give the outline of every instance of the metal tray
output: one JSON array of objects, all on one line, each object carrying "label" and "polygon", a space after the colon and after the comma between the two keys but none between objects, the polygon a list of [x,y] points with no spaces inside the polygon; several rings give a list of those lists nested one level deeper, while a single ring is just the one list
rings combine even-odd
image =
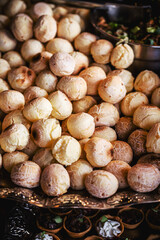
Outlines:
[{"label": "metal tray", "polygon": [[21,202],[25,202],[31,204],[35,206],[46,208],[58,208],[56,207],[65,208],[88,208],[105,210],[106,209],[111,209],[120,207],[140,204],[149,203],[156,203],[160,202],[160,187],[154,191],[149,193],[139,193],[135,192],[129,188],[123,191],[119,191],[111,197],[104,199],[99,199],[91,196],[86,190],[80,191],[74,191],[70,189],[67,193],[61,196],[57,197],[49,197],[43,193],[40,187],[31,189],[24,188],[15,186],[11,181],[8,174],[2,170],[0,172],[0,198],[4,198]]}]

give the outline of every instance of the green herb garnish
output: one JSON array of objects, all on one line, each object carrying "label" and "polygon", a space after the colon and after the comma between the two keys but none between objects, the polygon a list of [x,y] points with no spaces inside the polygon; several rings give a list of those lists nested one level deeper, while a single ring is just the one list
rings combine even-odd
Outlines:
[{"label": "green herb garnish", "polygon": [[125,240],[129,240],[127,237]]},{"label": "green herb garnish", "polygon": [[60,216],[56,216],[54,219],[54,220],[57,224],[62,223],[62,218]]},{"label": "green herb garnish", "polygon": [[108,219],[105,215],[103,216],[102,216],[100,221],[103,223],[109,220]]},{"label": "green herb garnish", "polygon": [[46,232],[44,230],[41,234],[41,239],[43,240],[45,237]]},{"label": "green herb garnish", "polygon": [[153,211],[157,213],[158,211],[158,209],[152,208],[152,212]]},{"label": "green herb garnish", "polygon": [[146,29],[148,33],[155,33],[156,29],[155,27],[147,27]]},{"label": "green herb garnish", "polygon": [[108,25],[113,29],[118,27],[118,23],[110,22]]},{"label": "green herb garnish", "polygon": [[154,45],[154,40],[152,39],[148,39],[150,44],[150,45]]},{"label": "green herb garnish", "polygon": [[83,223],[83,218],[79,218],[79,220],[78,218],[79,222]]},{"label": "green herb garnish", "polygon": [[139,26],[135,26],[135,27],[131,29],[131,32],[135,34],[136,33],[140,30],[140,27]]}]

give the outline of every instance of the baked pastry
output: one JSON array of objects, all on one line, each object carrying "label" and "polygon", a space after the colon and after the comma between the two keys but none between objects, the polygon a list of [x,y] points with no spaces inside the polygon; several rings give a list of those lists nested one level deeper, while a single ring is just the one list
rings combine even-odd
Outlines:
[{"label": "baked pastry", "polygon": [[160,171],[160,154],[151,153],[147,153],[149,154],[143,155],[143,156],[139,158],[137,163],[148,163],[153,165],[159,169]]},{"label": "baked pastry", "polygon": [[116,132],[113,128],[106,126],[99,126],[101,127],[96,127],[94,132],[92,136],[92,137],[96,137],[103,138],[111,142],[117,140],[117,136]]},{"label": "baked pastry", "polygon": [[56,140],[52,148],[52,153],[54,157],[57,161],[63,165],[67,166],[72,164],[72,163],[76,161],[80,158],[81,152],[81,147],[78,141],[74,138],[70,136],[65,135],[63,136],[62,136]]},{"label": "baked pastry", "polygon": [[121,79],[119,76],[113,76],[115,75],[107,77],[102,81],[100,83],[98,87],[98,93],[101,98],[105,101],[109,103],[115,104],[118,103],[125,97],[126,93],[126,88]]},{"label": "baked pastry", "polygon": [[102,68],[96,66],[93,66],[89,67],[83,70],[79,73],[79,76],[83,78],[86,81],[87,85],[87,95],[97,95],[98,91],[98,86],[101,80],[104,80],[106,78],[106,74]]},{"label": "baked pastry", "polygon": [[31,161],[26,161],[19,163],[12,167],[11,174],[11,178],[12,182],[19,186],[23,187],[32,188],[37,187],[39,184],[41,172],[41,169],[38,164],[35,163]]},{"label": "baked pastry", "polygon": [[136,130],[137,127],[133,124],[133,119],[130,117],[121,117],[118,121],[115,126],[115,129],[119,139],[124,141],[128,139],[129,135],[135,130]]},{"label": "baked pastry", "polygon": [[133,116],[134,113],[137,108],[142,105],[149,104],[149,101],[147,97],[144,93],[140,92],[132,92],[128,94],[127,94],[121,102],[120,106],[121,108],[122,113],[126,116]]},{"label": "baked pastry", "polygon": [[127,178],[129,186],[135,191],[140,192],[150,192],[154,190],[159,186],[160,182],[160,171],[154,166],[150,164],[144,163],[139,163],[135,165],[131,167],[131,168],[128,172],[128,174]]},{"label": "baked pastry", "polygon": [[156,123],[160,122],[160,108],[156,107],[157,106],[147,105],[140,105],[135,111],[133,115],[133,123],[137,126],[146,130],[148,130]]},{"label": "baked pastry", "polygon": [[42,190],[49,196],[58,196],[63,194],[67,192],[67,191],[70,186],[70,180],[69,175],[67,171],[61,164],[56,164],[56,163],[48,166],[44,169],[41,175],[41,179],[40,182]]},{"label": "baked pastry", "polygon": [[47,44],[46,47],[46,51],[47,51],[53,54],[57,52],[63,52],[70,53],[74,51],[72,44],[66,39],[60,38],[53,38],[55,39],[51,39]]},{"label": "baked pastry", "polygon": [[91,137],[93,135],[95,128],[95,124],[94,119],[90,114],[82,112],[82,113],[73,114],[70,116],[69,117],[67,121],[67,128],[69,132],[74,138],[79,139],[83,139]]},{"label": "baked pastry", "polygon": [[50,148],[41,148],[37,150],[34,155],[32,159],[32,161],[38,164],[41,168],[42,169],[43,169],[47,166],[53,163],[56,163],[56,160],[54,158],[52,154],[52,152]]},{"label": "baked pastry", "polygon": [[160,85],[160,80],[157,74],[152,71],[147,70],[143,70],[145,71],[140,72],[136,78],[135,80],[134,87],[136,91],[138,91],[142,92],[147,95],[151,95],[151,94],[155,88],[159,87]]},{"label": "baked pastry", "polygon": [[89,141],[88,140],[84,147],[84,151],[86,152],[86,157],[87,159],[93,167],[103,167],[105,166],[112,160],[113,156],[113,147],[111,143],[105,139],[96,137],[92,137]]},{"label": "baked pastry", "polygon": [[85,183],[84,185],[86,175],[93,171],[93,169],[89,162],[85,160],[81,159],[79,159],[79,160],[73,163],[65,169],[67,170],[70,177],[70,182],[71,188],[77,190],[81,190],[85,188]]},{"label": "baked pastry", "polygon": [[96,104],[97,104],[97,101],[91,96],[85,96],[85,97],[79,100],[74,101],[72,102],[73,108],[73,113],[86,112],[88,112],[89,109]]},{"label": "baked pastry", "polygon": [[95,170],[86,176],[85,181],[85,186],[88,192],[93,196],[99,198],[107,198],[113,195],[118,189],[118,181],[116,177],[111,173],[104,170]]},{"label": "baked pastry", "polygon": [[97,37],[97,36],[89,32],[83,32],[79,34],[74,40],[74,46],[76,50],[78,50],[86,55],[89,55],[90,53],[91,44],[96,41]]},{"label": "baked pastry", "polygon": [[119,118],[119,113],[117,109],[114,105],[110,103],[102,102],[101,104],[92,106],[88,112],[90,115],[94,117],[95,122],[95,126],[113,126],[118,122]]},{"label": "baked pastry", "polygon": [[113,160],[119,160],[125,162],[129,164],[132,162],[133,158],[133,152],[131,147],[127,142],[121,141],[117,140],[119,141],[114,141],[112,142],[113,148]]},{"label": "baked pastry", "polygon": [[147,152],[160,153],[160,122],[155,124],[154,124],[147,135],[146,145],[147,151]]},{"label": "baked pastry", "polygon": [[103,169],[111,173],[117,178],[119,185],[119,189],[123,189],[128,187],[129,185],[128,186],[127,176],[129,169],[130,171],[131,166],[126,162],[118,160],[114,160],[110,162],[103,168]]}]

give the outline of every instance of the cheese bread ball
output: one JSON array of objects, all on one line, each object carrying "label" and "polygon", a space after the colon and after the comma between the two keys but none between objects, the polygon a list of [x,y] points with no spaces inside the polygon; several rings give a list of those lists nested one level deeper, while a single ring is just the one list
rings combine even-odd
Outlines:
[{"label": "cheese bread ball", "polygon": [[3,167],[4,167],[6,171],[10,173],[12,169],[13,166],[21,162],[27,161],[29,158],[30,157],[26,154],[22,152],[16,151],[15,152],[7,153],[6,152],[3,156]]},{"label": "cheese bread ball", "polygon": [[41,177],[40,183],[41,187],[45,194],[46,194],[49,196],[58,196],[63,194],[67,192],[67,191],[70,186],[70,180],[69,175],[67,171],[62,165],[58,164],[55,163],[48,166],[43,170]]},{"label": "cheese bread ball", "polygon": [[95,126],[113,126],[118,122],[119,118],[119,113],[117,109],[117,108],[113,105],[109,103],[103,102],[101,104],[92,106],[88,112],[90,115],[94,117],[95,122]]},{"label": "cheese bread ball", "polygon": [[23,109],[25,102],[25,100],[23,94],[17,91],[13,90],[6,90],[0,93],[0,108],[3,112],[8,113],[14,110]]},{"label": "cheese bread ball", "polygon": [[63,52],[70,53],[74,51],[72,44],[67,40],[62,38],[53,38],[55,39],[51,39],[47,44],[46,47],[46,51],[47,51],[53,54],[59,52]]},{"label": "cheese bread ball", "polygon": [[87,113],[82,112],[82,113],[73,114],[68,118],[67,123],[67,128],[69,132],[74,138],[78,139],[82,139],[91,137],[93,135],[95,128],[94,118],[90,115]]},{"label": "cheese bread ball", "polygon": [[89,55],[90,53],[91,44],[96,41],[97,37],[97,36],[91,33],[87,32],[84,32],[80,34],[75,38],[74,43],[74,45],[75,49],[85,54],[85,55]]},{"label": "cheese bread ball", "polygon": [[[5,8],[4,10],[6,15],[10,17],[12,17],[19,13],[21,13],[25,11],[27,7],[26,3],[24,1],[18,0],[10,0],[12,1],[7,1],[7,5],[6,3]],[[4,2],[3,0],[2,2]]]},{"label": "cheese bread ball", "polygon": [[52,153],[54,157],[57,161],[63,165],[67,165],[65,166],[71,165],[71,164],[79,159],[81,154],[81,147],[78,141],[74,138],[73,137],[64,135],[65,136],[61,136],[54,144],[52,148]]},{"label": "cheese bread ball", "polygon": [[91,139],[89,138],[85,138],[87,139],[83,139],[79,140],[79,142],[81,146],[81,154],[80,159],[86,159],[86,154],[84,150],[84,147],[86,143]]},{"label": "cheese bread ball", "polygon": [[12,88],[18,91],[22,92],[33,84],[36,76],[33,70],[25,66],[20,66],[20,67],[10,70],[8,74],[8,80]]},{"label": "cheese bread ball", "polygon": [[160,171],[154,166],[150,164],[144,163],[145,164],[140,163],[135,165],[128,171],[128,174],[127,178],[129,186],[134,190],[134,191],[146,193],[146,192],[150,192],[154,190],[159,186],[160,182]]},{"label": "cheese bread ball", "polygon": [[73,106],[73,113],[85,112],[89,112],[87,111],[93,106],[97,104],[97,101],[91,96],[85,96],[85,97],[79,100],[75,101],[72,102]]},{"label": "cheese bread ball", "polygon": [[6,52],[3,56],[3,60],[4,58],[9,64],[11,68],[14,68],[19,67],[26,64],[25,63],[25,62],[19,52],[15,51],[10,51]]},{"label": "cheese bread ball", "polygon": [[12,32],[14,36],[18,41],[23,42],[27,40],[32,38],[33,36],[33,21],[27,14],[23,13],[20,13],[18,14],[13,18],[11,26]]},{"label": "cheese bread ball", "polygon": [[133,63],[134,57],[134,53],[131,47],[127,44],[120,44],[116,46],[113,50],[111,54],[111,60],[110,58],[111,63],[115,68],[119,69],[123,69],[127,68]]},{"label": "cheese bread ball", "polygon": [[38,164],[35,163],[31,161],[25,161],[20,163],[19,163],[14,166],[13,167],[11,171],[11,178],[12,182],[19,186],[23,187],[32,188],[39,186],[40,177],[41,173],[41,169]]},{"label": "cheese bread ball", "polygon": [[90,51],[93,58],[95,62],[102,64],[106,64],[110,62],[110,56],[113,49],[113,44],[109,41],[104,39],[100,39],[96,41],[91,44],[91,48]]},{"label": "cheese bread ball", "polygon": [[134,87],[136,91],[138,91],[142,92],[147,95],[151,95],[151,94],[155,88],[159,87],[160,85],[160,80],[157,74],[152,71],[147,70],[143,70],[145,71],[140,72],[136,78],[135,80]]},{"label": "cheese bread ball", "polygon": [[151,153],[147,153],[149,154],[143,155],[143,156],[139,158],[137,163],[148,163],[153,165],[159,169],[160,172],[160,154]]},{"label": "cheese bread ball", "polygon": [[21,49],[21,54],[24,59],[24,60],[29,62],[33,57],[39,53],[42,53],[40,52],[44,51],[44,47],[42,43],[39,41],[35,39],[30,39],[26,41],[22,44]]},{"label": "cheese bread ball", "polygon": [[71,75],[73,73],[75,66],[75,61],[73,57],[69,54],[65,52],[56,52],[58,53],[54,53],[52,57],[50,58],[49,62],[50,70],[57,76],[61,77],[67,75]]},{"label": "cheese bread ball", "polygon": [[104,71],[106,74],[107,75],[111,70],[110,66],[106,64],[102,64],[94,62],[90,64],[90,66],[94,66],[101,67]]},{"label": "cheese bread ball", "polygon": [[34,4],[33,4],[30,12],[31,16],[34,20],[37,20],[40,16],[45,15],[53,16],[51,15],[53,15],[51,7],[50,8],[49,4],[43,2],[39,2]]},{"label": "cheese bread ball", "polygon": [[0,170],[2,167],[2,155],[0,153]]},{"label": "cheese bread ball", "polygon": [[135,111],[140,105],[149,104],[149,101],[147,97],[144,93],[140,92],[132,92],[128,94],[127,94],[122,101],[120,107],[121,105],[121,110],[124,115],[127,116],[133,116],[133,115]]},{"label": "cheese bread ball", "polygon": [[147,136],[146,144],[147,152],[160,153],[160,122],[155,124],[154,124],[148,133]]},{"label": "cheese bread ball", "polygon": [[158,88],[157,88],[152,92],[151,101],[152,104],[160,108],[160,87]]},{"label": "cheese bread ball", "polygon": [[32,122],[34,122],[40,119],[47,118],[49,117],[52,111],[52,106],[50,102],[46,98],[42,97],[37,97],[39,98],[34,99],[27,104],[25,106],[23,110],[23,115],[24,113],[25,118]]},{"label": "cheese bread ball", "polygon": [[23,124],[29,131],[31,124],[23,115],[22,110],[15,110],[13,111],[12,111],[5,116],[2,123],[2,129],[3,131],[7,128],[13,124],[18,123],[19,123]]},{"label": "cheese bread ball", "polygon": [[134,131],[129,135],[128,139],[128,143],[131,147],[133,151],[134,155],[139,157],[140,156],[147,153],[146,146],[147,131],[140,129],[138,129]]},{"label": "cheese bread ball", "polygon": [[1,14],[0,15],[0,29],[6,29],[4,28],[8,27],[10,20],[9,22],[9,17],[5,15]]},{"label": "cheese bread ball", "polygon": [[0,29],[0,51],[4,52],[8,52],[9,51],[14,50],[17,44],[17,41],[16,40],[11,33],[11,32],[5,29]]},{"label": "cheese bread ball", "polygon": [[56,161],[53,157],[52,152],[50,148],[41,148],[37,150],[32,159],[32,161],[38,164],[41,168],[42,169],[43,169],[47,166],[51,164],[56,162]]},{"label": "cheese bread ball", "polygon": [[107,198],[113,195],[118,189],[118,181],[116,177],[111,173],[104,170],[95,170],[86,176],[85,181],[85,186],[88,192],[93,196],[99,198]]},{"label": "cheese bread ball", "polygon": [[96,137],[92,137],[85,145],[84,148],[85,153],[86,151],[86,157],[87,159],[93,167],[103,167],[105,166],[112,160],[113,156],[113,146],[110,142],[105,139]]},{"label": "cheese bread ball", "polygon": [[43,71],[46,70],[48,70],[49,60],[52,56],[52,54],[50,52],[44,51],[40,53],[39,53],[34,56],[30,62],[30,64],[29,65],[32,70],[37,74],[38,74]]},{"label": "cheese bread ball", "polygon": [[68,12],[68,11],[65,7],[59,6],[58,6],[54,8],[53,11],[53,17],[58,21],[61,17],[65,16]]},{"label": "cheese bread ball", "polygon": [[73,18],[66,17],[62,18],[58,23],[57,30],[57,35],[58,37],[66,39],[71,42],[80,34],[81,30],[80,24],[75,20]]},{"label": "cheese bread ball", "polygon": [[96,127],[94,132],[92,136],[92,137],[96,137],[103,138],[111,142],[117,140],[117,137],[116,132],[113,128],[106,126],[99,126],[101,127]]},{"label": "cheese bread ball", "polygon": [[9,84],[4,80],[1,78],[0,79],[0,93],[6,90],[9,90],[10,88]]},{"label": "cheese bread ball", "polygon": [[27,144],[29,140],[29,132],[27,128],[22,124],[13,124],[4,131],[2,133],[0,137],[0,144],[2,149],[6,152],[14,152],[16,150],[22,150]]},{"label": "cheese bread ball", "polygon": [[107,76],[107,77],[110,76],[117,76],[121,77],[121,79],[126,88],[127,92],[131,92],[133,90],[134,78],[131,72],[127,70],[123,69],[117,69],[119,70],[114,70],[109,72]]},{"label": "cheese bread ball", "polygon": [[86,96],[87,90],[87,86],[86,82],[82,77],[78,76],[63,76],[59,81],[57,85],[57,89],[61,91],[66,94],[68,98],[72,101],[81,99]]},{"label": "cheese bread ball", "polygon": [[89,58],[84,54],[80,52],[74,51],[69,54],[74,58],[75,62],[75,67],[73,72],[72,75],[76,75],[77,74],[83,69],[87,68],[89,65]]},{"label": "cheese bread ball", "polygon": [[33,123],[31,129],[31,134],[35,143],[40,147],[51,147],[54,141],[55,140],[59,137],[61,136],[61,128],[60,124],[58,120],[54,118],[50,118],[46,119],[41,119]]},{"label": "cheese bread ball", "polygon": [[56,21],[52,16],[46,15],[41,15],[43,16],[39,17],[34,26],[34,33],[36,38],[41,42],[45,43],[54,38],[56,34],[57,30],[57,25]]},{"label": "cheese bread ball", "polygon": [[26,146],[24,147],[26,148],[23,148],[22,152],[26,153],[31,159],[32,157],[38,149],[38,147],[34,142],[30,134],[29,140]]},{"label": "cheese bread ball", "polygon": [[51,115],[56,118],[60,120],[63,120],[70,116],[72,112],[72,104],[66,95],[62,92],[58,90],[54,92],[49,95],[48,99],[50,102],[52,106],[52,110]]},{"label": "cheese bread ball", "polygon": [[131,169],[131,166],[127,163],[123,161],[115,160],[108,163],[106,167],[104,167],[104,171],[105,170],[111,173],[117,178],[119,185],[119,189],[123,189],[128,187],[127,175],[129,170]]},{"label": "cheese bread ball", "polygon": [[35,84],[39,87],[45,90],[49,93],[55,91],[57,82],[58,80],[57,76],[55,76],[52,72],[48,70],[43,70],[45,71],[40,72],[36,79]]},{"label": "cheese bread ball", "polygon": [[87,95],[97,95],[98,91],[98,86],[101,80],[104,80],[106,77],[106,75],[102,68],[95,66],[91,66],[80,72],[79,76],[83,78],[83,80],[84,78],[87,84]]},{"label": "cheese bread ball", "polygon": [[99,85],[98,88],[98,93],[101,98],[105,101],[109,103],[115,104],[119,102],[124,98],[126,94],[126,90],[125,86],[122,81],[120,77],[118,76],[113,76],[107,76],[106,79],[102,80]]},{"label": "cheese bread ball", "polygon": [[133,123],[137,126],[146,130],[148,130],[156,123],[160,122],[160,108],[156,107],[157,106],[145,105],[140,105],[135,111],[133,115]]},{"label": "cheese bread ball", "polygon": [[132,162],[133,158],[133,152],[131,147],[127,142],[121,141],[114,141],[113,143],[112,141],[113,149],[113,160],[119,160],[125,162],[129,164]]},{"label": "cheese bread ball", "polygon": [[80,159],[79,160],[75,162],[71,165],[66,168],[67,171],[70,177],[70,184],[72,189],[77,190],[81,190],[85,188],[85,178],[87,175],[88,174],[93,171],[93,169],[91,165],[86,160]]},{"label": "cheese bread ball", "polygon": [[64,16],[70,19],[72,19],[78,22],[80,26],[82,32],[83,31],[85,30],[85,22],[81,16],[77,14],[73,13],[68,13]]},{"label": "cheese bread ball", "polygon": [[123,141],[126,140],[133,131],[136,130],[137,127],[133,124],[133,119],[130,117],[121,117],[116,124],[115,127],[116,132],[118,136],[118,139],[123,140]]},{"label": "cheese bread ball", "polygon": [[1,59],[0,57],[0,78],[4,79],[8,76],[7,75],[11,68],[10,67],[9,63],[4,59]]},{"label": "cheese bread ball", "polygon": [[32,87],[28,87],[25,91],[24,94],[25,102],[26,104],[32,100],[39,97],[48,97],[48,95],[47,91],[39,87],[35,86],[30,86]]}]

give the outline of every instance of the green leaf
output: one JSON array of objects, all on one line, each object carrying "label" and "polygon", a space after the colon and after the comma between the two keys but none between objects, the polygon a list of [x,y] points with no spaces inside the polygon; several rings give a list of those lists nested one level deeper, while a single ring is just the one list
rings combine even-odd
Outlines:
[{"label": "green leaf", "polygon": [[62,223],[62,218],[60,216],[56,216],[54,219],[54,220],[57,224]]},{"label": "green leaf", "polygon": [[118,27],[118,23],[110,22],[109,25],[112,29]]},{"label": "green leaf", "polygon": [[157,213],[158,211],[158,209],[152,208],[152,212],[153,211]]},{"label": "green leaf", "polygon": [[153,33],[157,30],[156,29],[155,27],[147,27],[147,29],[146,29],[148,33]]},{"label": "green leaf", "polygon": [[81,222],[83,222],[83,218],[79,218],[79,222],[83,223]]},{"label": "green leaf", "polygon": [[129,240],[127,237],[125,240]]},{"label": "green leaf", "polygon": [[136,33],[140,30],[140,27],[139,26],[135,26],[135,27],[131,29],[131,32],[135,34]]},{"label": "green leaf", "polygon": [[101,217],[101,222],[103,223],[109,220],[108,219],[105,215]]},{"label": "green leaf", "polygon": [[41,234],[41,236],[42,240],[43,240],[45,236],[44,236],[46,233],[44,230]]},{"label": "green leaf", "polygon": [[148,39],[150,43],[150,45],[154,45],[154,40],[152,39]]}]

